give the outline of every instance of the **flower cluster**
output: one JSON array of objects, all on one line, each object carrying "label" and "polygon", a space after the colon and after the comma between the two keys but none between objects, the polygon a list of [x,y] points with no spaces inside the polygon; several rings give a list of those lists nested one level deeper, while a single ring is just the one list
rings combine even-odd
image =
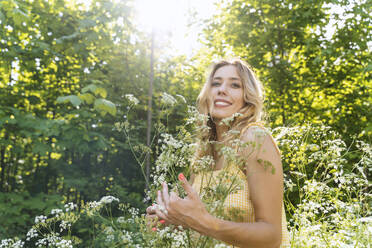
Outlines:
[{"label": "flower cluster", "polygon": [[57,233],[52,232],[52,233],[46,235],[46,237],[41,239],[37,240],[36,244],[35,242],[36,247],[49,247],[68,248],[73,248],[73,245],[72,240],[67,240],[60,237],[59,238],[59,234]]},{"label": "flower cluster", "polygon": [[119,199],[115,197],[111,196],[105,196],[101,198],[100,203],[107,204],[109,204],[113,202],[114,201],[119,202]]},{"label": "flower cluster", "polygon": [[[171,179],[175,179],[176,177],[174,172],[182,168],[186,168],[190,166],[193,152],[194,154],[195,144],[185,141],[187,140],[177,139],[170,134],[162,133],[159,142],[161,152],[158,157],[155,163],[156,166],[152,176],[154,180],[154,184],[156,187],[160,186],[162,182],[167,181],[168,177],[171,176]],[[173,171],[172,176],[168,173]]]},{"label": "flower cluster", "polygon": [[133,94],[126,94],[125,96],[132,105],[136,105],[140,102],[139,101],[135,96],[134,98]]},{"label": "flower cluster", "polygon": [[45,223],[45,220],[48,218],[46,216],[40,215],[41,216],[36,216],[35,219],[35,224],[41,223]]},{"label": "flower cluster", "polygon": [[161,100],[161,103],[165,105],[166,106],[175,106],[173,105],[177,104],[177,100],[171,95],[170,95],[165,92],[163,92]]},{"label": "flower cluster", "polygon": [[[356,148],[349,159],[350,149],[336,132],[332,131],[329,127],[320,126],[307,126],[305,127],[281,128],[276,130],[279,134],[277,138],[282,150],[284,169],[290,170],[285,177],[286,198],[296,198],[302,200],[296,205],[290,202],[286,202],[291,218],[290,219],[291,242],[293,247],[364,247],[371,242],[372,230],[371,225],[369,200],[372,196],[367,190],[369,183],[365,172],[371,170],[372,163],[364,163],[371,160],[370,145],[360,141],[356,142]],[[361,219],[366,219],[366,222],[360,222]],[[354,159],[358,156],[359,160]]]},{"label": "flower cluster", "polygon": [[20,248],[24,247],[24,241],[20,240],[19,240],[15,238],[16,239],[5,239],[1,240],[0,247],[1,248]]}]

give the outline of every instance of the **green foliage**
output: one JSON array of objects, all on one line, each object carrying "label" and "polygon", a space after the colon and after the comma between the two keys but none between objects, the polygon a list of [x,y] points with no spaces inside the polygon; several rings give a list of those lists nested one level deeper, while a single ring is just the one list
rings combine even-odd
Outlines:
[{"label": "green foliage", "polygon": [[291,225],[292,241],[292,247],[344,247],[348,246],[357,247],[367,247],[372,239],[371,232],[365,230],[370,228],[371,220],[370,214],[371,210],[371,195],[368,186],[369,182],[368,173],[371,169],[372,164],[370,159],[372,154],[371,145],[357,139],[352,146],[347,147],[340,135],[329,127],[309,125],[308,126],[288,128],[278,128],[274,130],[277,136],[283,155],[282,159],[285,173],[285,191],[286,205]]},{"label": "green foliage", "polygon": [[82,102],[80,98],[78,96],[74,95],[71,95],[69,96],[58,97],[57,99],[57,103],[60,103],[69,102],[75,106],[75,107],[79,106]]},{"label": "green foliage", "polygon": [[[77,1],[12,1],[0,1],[0,29],[5,31],[0,33],[0,115],[0,192],[12,194],[60,194],[65,201],[83,202],[109,192],[121,197],[129,197],[133,205],[141,206],[144,184],[123,136],[117,134],[112,128],[116,118],[126,111],[127,106],[121,95],[137,90],[133,86],[143,88],[148,69],[147,56],[137,57],[137,51],[146,55],[148,47],[146,38],[131,25],[132,12],[129,1],[112,2],[108,1],[94,1],[90,8],[82,10]],[[23,219],[13,218],[18,233],[25,233]],[[137,44],[128,43],[132,36],[137,36]],[[138,123],[146,116],[141,114],[137,117]],[[145,130],[140,129],[138,138]],[[132,61],[131,66],[125,61]]]},{"label": "green foliage", "polygon": [[[370,228],[370,194],[366,174],[371,168],[371,145],[358,140],[356,148],[345,150],[344,143],[335,131],[323,126],[307,126],[291,128],[280,127],[274,131],[284,154],[284,168],[290,170],[285,179],[286,193],[285,203],[289,212],[288,221],[291,234],[291,247],[368,247],[372,239]],[[42,240],[50,246],[61,247],[63,243],[80,247],[89,247],[93,246],[104,247],[209,247],[226,247],[217,240],[201,237],[189,230],[156,224],[157,230],[149,230],[145,217],[135,208],[131,208],[126,201],[117,205],[118,199],[112,196],[104,196],[99,201],[87,202],[78,210],[74,204],[68,203],[61,209],[54,209],[49,213],[45,210],[45,216],[35,216],[35,223],[29,231],[25,240],[26,248]],[[190,158],[192,147],[190,140],[190,134],[182,129],[177,138],[166,134],[161,144],[161,153],[156,163],[158,168],[154,173],[154,183],[152,187],[157,188],[164,179],[168,179],[172,188],[177,189],[176,170],[188,170],[187,162]],[[220,173],[217,181],[210,183],[207,176],[204,181],[209,185],[202,194],[202,199],[211,212],[218,210],[229,192],[240,189],[229,186],[217,182],[223,178],[234,180],[234,176],[227,173]],[[211,170],[208,160],[198,163],[202,170]],[[13,243],[17,238],[3,242]],[[297,193],[297,198],[287,197]],[[297,149],[296,153],[288,151]],[[247,183],[244,179],[241,183]]]},{"label": "green foliage", "polygon": [[[108,1],[93,0],[91,5],[85,8],[79,1],[0,0],[0,113],[0,189],[2,200],[0,206],[4,214],[0,218],[6,228],[0,229],[0,236],[6,237],[25,233],[34,216],[58,205],[60,200],[46,200],[50,196],[61,195],[64,202],[72,201],[80,205],[103,195],[111,194],[140,208],[144,207],[143,199],[145,185],[142,173],[136,162],[144,161],[143,152],[155,147],[145,147],[147,99],[147,84],[149,80],[149,37],[137,30],[133,23],[132,0]],[[205,79],[205,73],[212,60],[232,54],[241,57],[253,65],[265,86],[267,99],[266,106],[273,127],[284,125],[295,126],[305,123],[325,123],[339,133],[347,148],[352,148],[356,138],[369,142],[372,129],[371,118],[371,57],[369,44],[371,33],[368,1],[353,2],[343,1],[319,1],[236,0],[219,2],[220,13],[209,20],[202,38],[204,45],[193,58],[174,57],[157,62],[154,87],[153,118],[157,124],[152,131],[154,137],[153,144],[157,143],[161,133],[176,134],[179,130],[176,126],[186,120],[186,103],[193,104]],[[293,170],[306,160],[309,166],[301,168],[302,175],[315,171],[335,175],[340,169],[332,168],[325,162],[319,164],[308,159],[312,153],[311,149],[299,143],[299,150],[283,146],[284,163],[287,176],[294,181]],[[311,178],[300,178],[293,191],[289,191],[288,198],[295,206],[301,203],[300,190]],[[340,161],[344,171],[353,172],[353,164],[361,155],[357,153],[348,153],[344,156],[350,164]],[[161,92],[166,92],[177,101],[171,108],[160,99],[167,100]],[[117,124],[126,126],[130,132],[130,139],[113,127]],[[305,143],[321,146],[320,141],[310,135]],[[134,106],[125,94],[133,94],[140,102]],[[80,239],[84,239],[91,234],[83,231],[85,222],[77,229],[81,231]],[[328,23],[334,23],[334,33],[329,33]],[[327,131],[322,138],[333,140]],[[152,155],[153,164],[159,153],[155,151]],[[331,11],[337,7],[343,8],[344,12]],[[326,155],[324,161],[334,159]],[[158,49],[155,58],[161,53]]]},{"label": "green foliage", "polygon": [[[237,56],[250,63],[255,69],[265,87],[266,93],[266,106],[269,119],[273,126],[282,125],[288,126],[306,123],[323,123],[334,128],[348,139],[354,135],[358,135],[366,141],[371,134],[370,129],[371,112],[370,107],[372,89],[370,69],[371,55],[368,43],[371,38],[371,20],[369,15],[370,1],[308,1],[248,0],[235,0],[233,1],[220,1],[218,5],[219,13],[210,19],[203,34],[209,58]],[[201,54],[199,59],[204,60],[206,56]],[[354,125],[349,125],[351,120]]]},{"label": "green foliage", "polygon": [[111,102],[104,99],[96,99],[94,103],[94,108],[102,111],[103,115],[107,112],[114,116],[115,116],[116,112],[116,108],[114,104]]},{"label": "green foliage", "polygon": [[18,236],[21,232],[22,233],[33,224],[34,217],[38,215],[50,212],[54,208],[61,206],[62,197],[59,195],[48,195],[41,193],[35,195],[31,195],[26,192],[16,193],[0,193],[0,222],[2,223],[2,227],[0,230],[0,238],[2,239],[14,236]]}]

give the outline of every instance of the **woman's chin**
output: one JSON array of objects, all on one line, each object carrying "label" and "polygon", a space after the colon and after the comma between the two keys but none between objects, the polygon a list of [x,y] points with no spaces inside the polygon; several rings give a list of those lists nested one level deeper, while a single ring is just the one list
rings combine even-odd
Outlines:
[{"label": "woman's chin", "polygon": [[231,115],[229,116],[225,115],[221,115],[215,114],[216,115],[211,115],[212,118],[215,123],[217,123],[226,118],[231,117]]}]

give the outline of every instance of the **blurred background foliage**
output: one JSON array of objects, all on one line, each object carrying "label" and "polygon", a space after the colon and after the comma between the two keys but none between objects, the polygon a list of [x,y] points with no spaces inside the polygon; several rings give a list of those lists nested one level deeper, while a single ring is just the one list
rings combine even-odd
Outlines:
[{"label": "blurred background foliage", "polygon": [[[128,120],[132,126],[132,142],[145,145],[148,82],[150,73],[150,36],[134,25],[133,0],[113,1],[94,0],[88,9],[82,8],[78,1],[56,0],[0,0],[0,223],[0,239],[25,233],[36,215],[45,213],[67,202],[81,203],[97,199],[104,195],[112,195],[142,209],[145,185],[144,179],[129,147],[125,136],[114,128],[114,123]],[[171,131],[185,119],[185,104],[179,104],[166,118],[160,114],[160,96],[162,92],[184,96],[188,104],[194,104],[211,62],[222,57],[240,57],[252,65],[266,88],[266,108],[268,124],[272,128],[283,126],[289,127],[320,123],[332,127],[351,148],[355,138],[370,143],[372,129],[371,112],[371,34],[370,1],[362,1],[352,4],[348,1],[316,0],[233,0],[219,1],[216,14],[204,22],[205,27],[199,37],[201,48],[192,55],[162,56],[165,44],[156,46],[153,115],[155,122],[162,122]],[[132,94],[141,101],[127,116],[128,101],[125,94]],[[329,11],[336,6],[345,9],[344,14]],[[285,172],[292,169],[284,160]],[[329,22],[336,22],[330,30]]]}]

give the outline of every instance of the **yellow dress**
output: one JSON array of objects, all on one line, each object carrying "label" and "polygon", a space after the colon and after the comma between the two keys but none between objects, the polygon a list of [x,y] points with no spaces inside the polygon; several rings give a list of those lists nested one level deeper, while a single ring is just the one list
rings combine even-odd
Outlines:
[{"label": "yellow dress", "polygon": [[[197,192],[202,194],[206,191],[221,191],[221,189],[217,189],[218,185],[224,185],[228,188],[232,185],[238,185],[240,181],[240,186],[236,189],[232,191],[230,190],[231,193],[227,195],[223,203],[223,210],[225,219],[237,222],[255,222],[254,208],[250,198],[250,192],[246,176],[240,168],[233,163],[226,165],[220,170],[206,171],[195,175],[194,181],[192,186]],[[280,247],[290,247],[289,237],[284,206],[282,202],[282,242]],[[232,183],[233,180],[236,183]]]}]

